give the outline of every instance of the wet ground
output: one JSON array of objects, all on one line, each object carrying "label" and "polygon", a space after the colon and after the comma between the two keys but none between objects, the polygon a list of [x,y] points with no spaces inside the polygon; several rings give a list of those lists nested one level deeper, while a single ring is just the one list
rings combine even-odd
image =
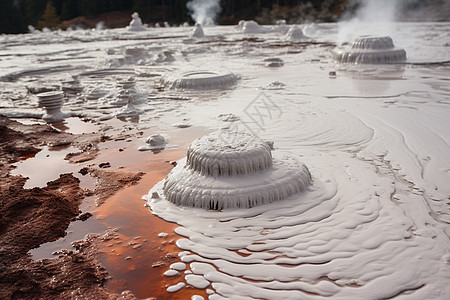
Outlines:
[{"label": "wet ground", "polygon": [[[275,26],[260,34],[246,35],[231,27],[205,27],[206,39],[191,39],[191,28],[150,29],[139,33],[116,30],[43,33],[0,37],[0,114],[9,117],[0,119],[1,223],[0,232],[2,275],[0,290],[2,298],[68,298],[82,295],[89,298],[124,297],[179,299],[211,293],[211,297],[289,298],[333,297],[443,299],[449,294],[448,283],[450,220],[448,105],[450,101],[448,85],[449,57],[448,23],[397,24],[392,36],[395,44],[408,52],[405,64],[357,66],[336,65],[332,57],[338,30],[336,24],[311,24],[301,28],[312,39],[294,42],[284,39],[285,28]],[[275,151],[286,151],[307,165],[313,177],[313,186],[307,192],[279,203],[242,211],[207,212],[168,206],[154,207],[152,213],[141,198],[172,169],[175,161],[185,156],[186,148],[192,140],[214,130],[224,128],[249,131],[275,143]],[[187,92],[162,88],[160,78],[199,70],[239,74],[237,85],[231,89]],[[47,127],[35,93],[54,89],[66,91],[63,111],[73,114],[64,122]],[[172,263],[185,261],[187,268],[211,282],[206,289],[198,290],[189,285],[174,293],[166,292],[167,287],[187,281],[183,273],[173,277],[163,276]],[[151,134],[161,134],[169,141],[162,151],[137,151]],[[134,83],[132,106],[124,97],[123,82],[133,77]]]}]

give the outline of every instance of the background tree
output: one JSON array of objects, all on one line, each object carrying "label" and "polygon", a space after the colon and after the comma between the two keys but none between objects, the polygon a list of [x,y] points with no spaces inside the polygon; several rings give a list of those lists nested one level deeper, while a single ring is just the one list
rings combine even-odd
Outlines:
[{"label": "background tree", "polygon": [[78,10],[77,1],[78,0],[63,0],[62,2],[60,15],[62,20],[69,20],[76,17],[80,15]]},{"label": "background tree", "polygon": [[[318,22],[338,21],[344,11],[346,16],[351,17],[364,0],[220,0],[222,10],[217,20],[218,24],[234,24],[243,19],[247,20],[254,19],[263,24],[272,24],[277,19],[283,18],[289,23]],[[111,14],[115,16],[130,14],[133,10],[138,12],[143,22],[152,23],[167,21],[171,24],[181,24],[186,21],[194,23],[187,11],[186,4],[189,0],[51,0],[53,6],[56,10],[55,16],[60,16],[61,20],[70,20],[78,16],[95,17],[105,12],[120,11],[122,14]],[[28,24],[38,27],[38,22],[43,16],[48,0],[0,0],[0,33],[9,33],[26,32]],[[403,20],[414,21],[418,20],[435,21],[450,21],[450,0],[400,0]],[[125,26],[130,20],[123,17],[114,26]]]},{"label": "background tree", "polygon": [[27,24],[32,24],[30,25],[36,26],[44,11],[46,7],[47,1],[48,0],[24,0],[19,3],[21,3]]},{"label": "background tree", "polygon": [[60,23],[60,19],[58,15],[57,14],[56,10],[51,1],[48,1],[44,12],[40,20],[39,20],[37,28],[40,29],[44,28],[44,27],[52,29],[53,28],[57,28]]}]

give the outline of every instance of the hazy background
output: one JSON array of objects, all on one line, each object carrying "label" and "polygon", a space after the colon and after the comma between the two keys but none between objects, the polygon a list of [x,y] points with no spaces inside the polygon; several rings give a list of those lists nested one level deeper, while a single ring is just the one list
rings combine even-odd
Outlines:
[{"label": "hazy background", "polygon": [[365,8],[366,17],[376,18],[388,16],[390,20],[399,21],[450,21],[450,0],[381,0],[377,1],[363,0],[280,0],[276,1],[262,0],[134,0],[0,0],[0,33],[23,33],[28,31],[28,25],[32,25],[38,29],[45,27],[52,28],[60,28],[77,27],[86,28],[95,27],[101,20],[106,28],[125,27],[130,21],[131,12],[137,11],[143,22],[152,25],[156,23],[167,22],[172,25],[179,25],[187,22],[191,24],[195,22],[220,24],[225,25],[235,24],[242,19],[252,19],[262,24],[273,24],[276,20],[283,19],[290,23],[321,22],[333,22],[354,19],[356,14]]}]

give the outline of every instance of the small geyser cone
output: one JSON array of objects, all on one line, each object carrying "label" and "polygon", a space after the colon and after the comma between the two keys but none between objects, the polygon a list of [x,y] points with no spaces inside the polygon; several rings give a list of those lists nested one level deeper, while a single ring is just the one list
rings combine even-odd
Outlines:
[{"label": "small geyser cone", "polygon": [[296,193],[306,190],[311,181],[311,176],[307,167],[295,159],[285,155],[279,158],[272,158],[271,149],[269,144],[254,136],[242,133],[221,131],[210,134],[195,141],[189,146],[187,158],[179,163],[165,179],[163,189],[165,199],[177,205],[219,210],[227,208],[247,208],[284,199]]},{"label": "small geyser cone", "polygon": [[264,170],[272,166],[272,157],[269,144],[253,136],[242,133],[219,131],[198,139],[191,143],[187,151],[187,163],[189,167],[203,175],[210,176],[229,176],[249,174]]},{"label": "small geyser cone", "polygon": [[383,37],[377,37],[363,36],[353,40],[350,48],[337,50],[333,56],[336,61],[340,63],[365,64],[382,64],[401,63],[406,61],[406,53],[404,49],[396,48],[395,47],[391,37],[387,36]]},{"label": "small geyser cone", "polygon": [[69,114],[61,112],[61,109],[64,103],[64,93],[61,91],[52,91],[48,92],[37,94],[38,100],[38,106],[46,109],[46,113],[43,117],[44,120],[48,122],[54,122],[61,121],[70,116]]},{"label": "small geyser cone", "polygon": [[203,38],[205,37],[203,29],[201,25],[202,24],[196,23],[194,29],[192,36],[192,37],[197,38]]},{"label": "small geyser cone", "polygon": [[128,30],[131,31],[143,31],[147,29],[143,26],[143,25],[138,13],[136,12],[134,12],[131,17],[132,17],[132,19],[128,27]]},{"label": "small geyser cone", "polygon": [[307,38],[304,34],[301,28],[298,28],[300,27],[293,25],[288,31],[285,37],[286,40],[294,42],[297,41],[305,40]]},{"label": "small geyser cone", "polygon": [[162,78],[160,82],[163,87],[168,89],[189,90],[205,90],[224,89],[229,88],[233,86],[237,83],[238,78],[235,74],[231,73],[223,73],[208,71],[194,71],[175,75],[171,74]]},{"label": "small geyser cone", "polygon": [[243,33],[248,34],[255,34],[262,33],[266,32],[266,29],[258,24],[258,23],[252,20],[248,21],[240,21],[238,24],[238,29],[240,29]]}]

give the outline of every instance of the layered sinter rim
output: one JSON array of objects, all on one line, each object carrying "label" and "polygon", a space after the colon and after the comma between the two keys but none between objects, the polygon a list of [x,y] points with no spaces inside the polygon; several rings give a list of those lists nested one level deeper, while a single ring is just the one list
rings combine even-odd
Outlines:
[{"label": "layered sinter rim", "polygon": [[284,199],[296,193],[306,190],[311,181],[311,176],[307,167],[295,159],[285,155],[281,157],[272,158],[271,148],[267,142],[249,134],[227,131],[218,131],[205,136],[194,141],[188,148],[187,157],[178,164],[165,179],[163,188],[165,199],[177,205],[219,210],[227,208],[247,208]]},{"label": "layered sinter rim", "polygon": [[183,73],[178,77],[162,77],[161,82],[162,86],[169,89],[188,90],[200,90],[223,89],[228,88],[234,86],[237,82],[237,77],[234,73],[220,74],[215,72],[207,71],[197,71],[195,72],[189,72]]},{"label": "layered sinter rim", "polygon": [[373,50],[390,49],[394,48],[394,46],[392,38],[388,36],[381,37],[363,36],[353,40],[352,45],[352,49],[369,49]]},{"label": "layered sinter rim", "polygon": [[187,151],[187,166],[203,175],[210,176],[233,176],[237,175],[250,174],[270,168],[272,165],[272,157],[270,147],[266,142],[254,136],[242,133],[221,131],[218,131],[198,139],[193,142],[189,147]]},{"label": "layered sinter rim", "polygon": [[401,63],[406,61],[406,54],[405,49],[395,48],[392,39],[389,37],[361,37],[354,40],[351,45],[351,48],[338,50],[339,51],[334,52],[333,57],[336,61],[341,63],[364,64],[382,64]]},{"label": "layered sinter rim", "polygon": [[176,205],[218,210],[230,208],[248,208],[259,205],[265,204],[284,199],[292,195],[306,190],[311,182],[311,176],[307,167],[302,163],[290,157],[285,157],[280,160],[274,158],[273,167],[259,173],[253,174],[230,177],[218,177],[204,176],[193,170],[185,167],[181,163],[166,177],[163,188],[165,198]]},{"label": "layered sinter rim", "polygon": [[343,63],[368,64],[374,64],[393,63],[404,62],[406,59],[406,54],[405,50],[401,49],[395,49],[387,51],[365,52],[355,52],[353,51],[336,53],[334,56],[336,61]]}]

